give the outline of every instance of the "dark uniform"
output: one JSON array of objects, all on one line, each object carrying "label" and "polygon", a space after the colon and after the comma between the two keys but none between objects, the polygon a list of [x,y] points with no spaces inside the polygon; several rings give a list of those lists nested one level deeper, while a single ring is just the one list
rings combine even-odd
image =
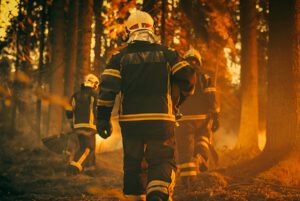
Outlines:
[{"label": "dark uniform", "polygon": [[218,115],[218,108],[215,94],[216,90],[211,81],[210,77],[207,75],[198,73],[198,76],[195,93],[192,97],[185,101],[185,104],[181,107],[181,111],[183,115],[179,122],[180,126],[176,128],[176,136],[178,152],[178,167],[180,172],[180,176],[183,177],[195,176],[201,171],[207,170],[207,163],[209,156],[211,146],[212,128],[213,121],[214,115]]},{"label": "dark uniform", "polygon": [[72,171],[80,172],[84,170],[91,170],[95,168],[95,134],[97,133],[96,129],[95,120],[98,95],[94,89],[90,87],[86,87],[82,86],[80,91],[76,92],[71,99],[71,103],[72,109],[67,111],[67,117],[73,120],[72,124],[74,132],[77,136],[79,145],[76,151],[74,159],[70,163],[67,171]]},{"label": "dark uniform", "polygon": [[[121,91],[121,104],[119,114],[119,120],[121,128],[123,140],[124,158],[124,194],[140,196],[146,192],[147,198],[152,195],[158,193],[164,200],[168,200],[171,196],[175,183],[175,169],[176,169],[174,152],[175,146],[175,140],[174,131],[175,119],[171,95],[171,84],[177,83],[183,95],[188,96],[193,93],[195,81],[195,75],[193,70],[186,61],[180,59],[176,51],[171,50],[161,45],[144,41],[134,41],[112,57],[101,77],[100,92],[99,103],[103,105],[98,108],[99,118],[109,120],[112,107],[114,103],[115,95]],[[148,164],[148,169],[147,188],[143,184],[141,174],[142,172],[141,163],[144,157]]]}]

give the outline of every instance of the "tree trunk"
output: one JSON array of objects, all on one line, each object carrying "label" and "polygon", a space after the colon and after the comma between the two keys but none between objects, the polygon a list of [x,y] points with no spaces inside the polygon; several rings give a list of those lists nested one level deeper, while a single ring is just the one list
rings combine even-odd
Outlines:
[{"label": "tree trunk", "polygon": [[66,62],[65,83],[65,94],[68,98],[69,97],[74,93],[75,85],[75,80],[77,53],[78,32],[78,19],[79,5],[79,1],[77,0],[73,0],[68,4],[70,4],[69,19],[68,23],[69,25],[66,30],[68,34],[67,40],[66,58],[67,64]]},{"label": "tree trunk", "polygon": [[78,89],[83,79],[83,77],[91,71],[90,64],[90,54],[91,46],[92,30],[91,28],[93,12],[93,0],[79,0],[79,10],[78,31],[78,44],[77,49],[78,47],[76,66],[77,64],[76,75],[75,89]]},{"label": "tree trunk", "polygon": [[[53,0],[53,7],[51,10],[52,34],[51,38],[52,48],[51,56],[52,54],[51,71],[51,76],[50,91],[52,95],[56,95],[60,97],[64,97],[64,90],[62,86],[64,86],[64,71],[65,67],[64,58],[64,26],[64,0]],[[56,135],[61,132],[62,124],[63,107],[56,105],[50,103],[49,126],[48,135]]]},{"label": "tree trunk", "polygon": [[102,44],[101,41],[101,37],[103,30],[102,19],[101,15],[101,11],[103,3],[103,0],[94,0],[94,6],[95,24],[95,40],[94,55],[95,53],[93,68],[96,75],[100,75],[100,74],[104,69],[103,62],[102,64],[101,57],[101,48]]},{"label": "tree trunk", "polygon": [[[42,79],[44,71],[44,62],[43,64],[44,57],[43,57],[45,42],[45,32],[46,14],[46,1],[42,1],[41,6],[42,6],[41,17],[41,25],[40,38],[39,43],[40,41],[39,52],[39,66],[38,85],[39,89],[41,92]],[[42,108],[42,102],[41,97],[38,97],[37,104],[37,127],[37,134],[40,139],[41,136],[41,126]]]},{"label": "tree trunk", "polygon": [[295,81],[295,87],[294,89],[296,93],[296,119],[297,117],[296,124],[296,131],[295,135],[294,146],[298,153],[299,153],[300,147],[300,61],[300,12],[300,0],[296,0],[295,5],[295,16],[294,21],[295,19],[295,37],[293,42],[294,46],[294,56],[295,56],[294,60],[293,69],[293,73]]},{"label": "tree trunk", "polygon": [[241,66],[242,64],[241,73],[241,112],[240,131],[239,135],[238,148],[254,150],[258,150],[258,76],[257,39],[257,34],[256,27],[257,23],[256,14],[256,0],[240,0],[241,24]]},{"label": "tree trunk", "polygon": [[143,3],[143,5],[142,10],[149,13],[149,14],[153,14],[154,10],[154,6],[156,2],[157,1],[149,0],[144,0]]},{"label": "tree trunk", "polygon": [[162,10],[161,25],[161,43],[164,45],[166,45],[166,28],[164,27],[166,27],[165,23],[166,25],[167,5],[167,0],[162,0]]},{"label": "tree trunk", "polygon": [[[19,90],[20,86],[20,84],[18,80],[14,80],[13,85],[13,104],[12,109],[11,128],[14,130],[16,130],[17,124],[17,109],[19,104],[18,97]],[[16,26],[16,55],[15,66],[16,70],[15,74],[17,74],[20,69],[20,56],[21,54],[19,46],[21,41],[20,42],[21,36],[21,26],[19,22]],[[18,18],[21,19],[22,19],[22,2],[21,0],[18,6]],[[14,133],[13,131],[12,133]]]},{"label": "tree trunk", "polygon": [[299,99],[296,98],[296,94],[299,95],[299,80],[297,80],[297,85],[294,84],[294,74],[299,79],[299,66],[297,58],[293,58],[293,47],[297,56],[298,56],[299,38],[297,38],[295,46],[293,46],[294,29],[294,1],[291,0],[287,1],[274,0],[270,2],[269,29],[270,33],[269,38],[269,55],[268,78],[268,95],[267,118],[267,141],[265,149],[269,154],[280,153],[288,150],[295,143],[298,136],[297,129],[297,112],[299,116],[299,108],[297,109],[297,100],[299,104]]},{"label": "tree trunk", "polygon": [[[201,5],[200,1],[186,0],[180,0],[179,3],[180,7],[186,15],[186,16],[191,22],[195,31],[197,37],[204,39],[204,41],[208,41],[208,32],[207,28],[208,24],[207,20],[207,16]],[[210,1],[207,1],[206,4],[210,3]]]}]

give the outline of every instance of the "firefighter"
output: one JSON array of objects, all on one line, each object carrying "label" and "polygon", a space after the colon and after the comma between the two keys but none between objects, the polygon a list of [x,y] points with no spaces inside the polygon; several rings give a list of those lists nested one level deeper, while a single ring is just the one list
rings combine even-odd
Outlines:
[{"label": "firefighter", "polygon": [[93,74],[89,74],[84,77],[84,81],[81,87],[80,91],[76,92],[71,98],[71,107],[66,112],[67,118],[71,119],[74,132],[78,139],[78,147],[73,158],[67,167],[67,174],[73,175],[82,172],[88,174],[92,173],[95,169],[95,134],[97,133],[96,128],[95,121],[96,111],[98,96],[97,90],[99,85],[99,79]]},{"label": "firefighter", "polygon": [[[175,149],[175,137],[174,133],[175,119],[173,107],[174,104],[171,97],[171,84],[178,83],[182,96],[190,96],[193,92],[196,77],[194,71],[186,61],[180,58],[177,52],[157,43],[156,38],[154,34],[153,19],[148,13],[141,11],[137,11],[130,15],[126,23],[126,30],[128,34],[127,46],[113,55],[101,76],[100,93],[99,99],[97,129],[100,136],[107,139],[111,134],[111,130],[110,117],[116,94],[121,93],[121,102],[119,112],[119,122],[121,127],[124,157],[124,166],[123,191],[127,200],[140,200],[155,201],[166,201],[172,199],[172,194],[175,182],[175,174],[176,168],[174,151]],[[144,157],[148,163],[147,176],[147,181],[143,183],[141,164]]]},{"label": "firefighter", "polygon": [[213,85],[211,78],[200,69],[202,62],[200,53],[194,49],[191,49],[183,56],[191,65],[195,69],[197,76],[197,80],[195,92],[192,97],[185,101],[185,104],[180,108],[180,112],[184,115],[177,122],[181,125],[176,128],[176,135],[178,159],[178,165],[179,173],[184,185],[189,186],[195,175],[208,170],[208,160],[210,155],[214,156],[214,160],[218,158],[211,144],[212,132],[215,132],[219,126],[219,121],[218,116],[219,111],[216,99],[216,89]]}]

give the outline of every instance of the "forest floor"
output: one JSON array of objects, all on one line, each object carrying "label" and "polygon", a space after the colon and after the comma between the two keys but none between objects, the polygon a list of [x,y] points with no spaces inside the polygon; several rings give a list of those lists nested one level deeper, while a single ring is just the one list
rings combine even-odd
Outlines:
[{"label": "forest floor", "polygon": [[[0,201],[7,201],[86,201],[121,201],[125,200],[122,194],[122,151],[118,150],[97,155],[97,170],[94,177],[84,175],[72,176],[66,176],[65,171],[65,160],[62,156],[51,152],[42,146],[29,147],[30,143],[20,137],[16,140],[8,139],[0,136]],[[178,181],[175,190],[174,201],[204,201],[208,200],[217,201],[229,200],[246,201],[263,201],[300,200],[300,184],[297,177],[292,178],[294,173],[284,168],[275,168],[253,176],[247,176],[233,167],[229,168],[230,164],[233,160],[237,164],[238,162],[234,156],[228,152],[220,155],[220,165],[213,170],[199,175],[189,190]],[[283,179],[287,175],[290,179]]]}]

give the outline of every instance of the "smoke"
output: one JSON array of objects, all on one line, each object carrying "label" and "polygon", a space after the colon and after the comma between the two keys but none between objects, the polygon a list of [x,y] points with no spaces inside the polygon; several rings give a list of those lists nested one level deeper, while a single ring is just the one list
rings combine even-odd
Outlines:
[{"label": "smoke", "polygon": [[224,129],[220,128],[219,131],[214,134],[214,145],[217,149],[221,149],[221,150],[225,148],[226,149],[234,149],[235,146],[237,141],[238,137],[235,132],[229,132]]},{"label": "smoke", "polygon": [[112,119],[113,131],[112,135],[109,138],[105,139],[102,138],[98,135],[96,135],[96,152],[99,153],[109,152],[117,150],[122,148],[122,143],[121,130],[117,119],[113,118]]}]

